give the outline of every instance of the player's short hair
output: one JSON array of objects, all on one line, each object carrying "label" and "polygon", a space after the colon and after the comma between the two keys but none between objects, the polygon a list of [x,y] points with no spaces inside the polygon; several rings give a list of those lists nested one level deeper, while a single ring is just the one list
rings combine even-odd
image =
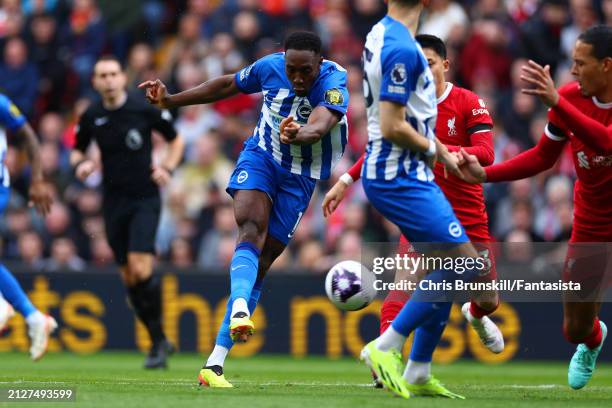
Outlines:
[{"label": "player's short hair", "polygon": [[605,58],[612,57],[612,27],[605,25],[597,25],[589,28],[578,36],[578,40],[587,44],[592,45],[593,49],[593,55],[600,60]]},{"label": "player's short hair", "polygon": [[105,55],[103,55],[97,59],[96,64],[100,62],[112,61],[117,63],[119,66],[121,71],[123,72],[124,68],[122,63],[119,59],[119,58],[113,55],[109,54]]},{"label": "player's short hair", "polygon": [[448,59],[447,58],[447,53],[446,46],[442,39],[436,36],[428,34],[420,34],[415,37],[415,39],[420,45],[423,48],[431,49],[444,60]]},{"label": "player's short hair", "polygon": [[292,33],[287,36],[284,42],[284,50],[286,51],[290,49],[297,50],[303,50],[312,51],[316,54],[321,54],[322,44],[320,37],[316,34],[312,32],[306,31],[297,31]]}]

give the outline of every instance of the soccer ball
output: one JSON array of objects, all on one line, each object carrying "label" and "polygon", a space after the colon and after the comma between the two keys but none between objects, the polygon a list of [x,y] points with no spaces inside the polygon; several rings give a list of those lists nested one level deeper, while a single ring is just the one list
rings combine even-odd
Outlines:
[{"label": "soccer ball", "polygon": [[325,284],[326,292],[329,299],[333,303],[340,309],[348,311],[354,311],[359,310],[367,306],[373,301],[376,296],[377,292],[374,286],[375,275],[359,262],[347,260],[339,263],[332,267],[327,274]]}]

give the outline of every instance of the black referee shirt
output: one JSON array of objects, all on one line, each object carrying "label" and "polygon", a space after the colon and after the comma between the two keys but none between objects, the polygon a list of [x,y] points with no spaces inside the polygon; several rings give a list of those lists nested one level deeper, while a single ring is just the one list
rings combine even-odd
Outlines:
[{"label": "black referee shirt", "polygon": [[172,115],[166,110],[161,111],[149,104],[142,98],[136,96],[128,95],[126,102],[119,108],[115,110],[106,110],[101,101],[94,102],[81,117],[77,128],[75,149],[85,153],[91,141],[95,140],[100,148],[103,167],[103,184],[105,193],[118,194],[134,197],[151,197],[159,194],[158,186],[151,180],[152,152],[152,137],[151,133],[153,129],[158,130],[167,142],[173,140],[177,134],[172,122]]}]

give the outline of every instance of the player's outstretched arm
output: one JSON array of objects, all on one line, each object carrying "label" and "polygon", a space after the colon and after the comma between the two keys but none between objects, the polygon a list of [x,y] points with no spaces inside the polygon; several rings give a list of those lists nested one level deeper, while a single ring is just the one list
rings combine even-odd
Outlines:
[{"label": "player's outstretched arm", "polygon": [[316,143],[325,135],[330,132],[333,127],[337,125],[342,118],[340,113],[323,106],[317,106],[310,115],[306,124],[302,126],[293,121],[293,117],[284,118],[280,126],[280,136],[281,142],[288,144],[303,145],[308,145]]},{"label": "player's outstretched arm", "polygon": [[50,209],[52,201],[52,195],[47,185],[44,180],[40,155],[40,145],[34,131],[26,121],[17,132],[19,137],[23,140],[26,153],[30,162],[32,175],[29,191],[30,204],[34,206],[41,214],[46,215]]},{"label": "player's outstretched arm", "polygon": [[158,79],[141,83],[138,87],[145,90],[145,96],[148,102],[161,108],[172,108],[191,105],[212,103],[229,97],[238,94],[240,91],[235,82],[235,75],[225,75],[205,82],[195,87],[176,94],[169,94],[165,85],[162,81]]},{"label": "player's outstretched arm", "polygon": [[604,155],[608,155],[612,154],[612,125],[607,127],[601,123],[587,115],[578,109],[565,98],[561,95],[557,104],[552,108],[564,121],[568,128],[572,130],[575,137],[579,139],[588,146],[592,148],[600,154]]},{"label": "player's outstretched arm", "polygon": [[[543,134],[537,145],[506,161],[492,166],[485,167],[482,173],[477,170],[473,162],[468,162],[468,168],[464,163],[462,167],[468,170],[463,173],[470,173],[477,178],[466,177],[466,181],[473,183],[511,181],[531,177],[552,167],[562,153],[566,140],[554,140]],[[464,151],[462,153],[465,159],[468,153]]]}]

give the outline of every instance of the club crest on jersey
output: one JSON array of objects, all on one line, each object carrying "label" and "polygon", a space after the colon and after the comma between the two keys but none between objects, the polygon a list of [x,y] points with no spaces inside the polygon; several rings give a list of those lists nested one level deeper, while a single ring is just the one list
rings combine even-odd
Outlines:
[{"label": "club crest on jersey", "polygon": [[238,174],[236,182],[240,184],[246,181],[248,177],[248,172],[244,170],[243,170]]},{"label": "club crest on jersey", "polygon": [[393,68],[391,72],[391,78],[393,83],[397,85],[402,85],[406,83],[407,79],[407,75],[405,67],[406,66],[402,63],[396,63]]},{"label": "club crest on jersey", "polygon": [[139,131],[136,129],[130,129],[127,134],[125,140],[127,147],[131,149],[132,150],[137,150],[141,148],[143,144],[143,138]]},{"label": "club crest on jersey", "polygon": [[306,104],[301,104],[297,109],[296,111],[298,120],[301,121],[307,121],[312,111],[312,107],[309,104],[305,103]]},{"label": "club crest on jersey", "polygon": [[13,103],[11,103],[9,107],[9,111],[11,115],[15,118],[17,118],[22,115],[18,107]]},{"label": "club crest on jersey", "polygon": [[462,232],[461,227],[457,222],[451,222],[449,225],[448,230],[451,236],[455,237],[456,238],[460,237]]},{"label": "club crest on jersey", "polygon": [[342,93],[339,89],[335,88],[332,89],[328,90],[327,90],[325,94],[325,102],[331,105],[342,105],[344,101],[344,98]]},{"label": "club crest on jersey", "polygon": [[456,136],[457,134],[456,128],[455,127],[456,117],[452,117],[454,118],[448,119],[447,123],[448,129],[448,136]]}]

